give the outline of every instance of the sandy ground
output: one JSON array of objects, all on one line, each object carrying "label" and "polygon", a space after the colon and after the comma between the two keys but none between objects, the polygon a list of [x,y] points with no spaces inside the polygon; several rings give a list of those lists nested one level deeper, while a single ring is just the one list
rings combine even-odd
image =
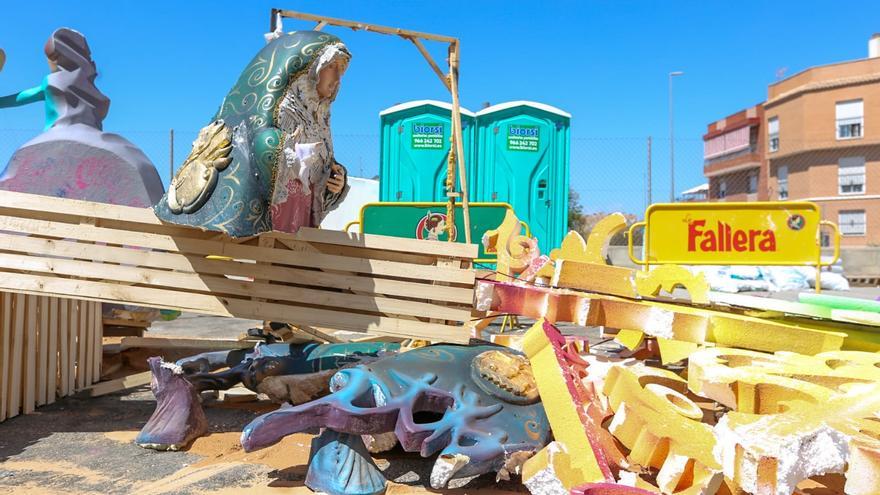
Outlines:
[{"label": "sandy ground", "polygon": [[[155,402],[148,385],[98,398],[68,397],[48,406],[41,407],[32,415],[15,417],[0,424],[0,493],[25,494],[175,494],[228,493],[271,494],[312,493],[304,484],[312,434],[296,434],[269,448],[249,454],[240,449],[239,439],[242,428],[258,415],[278,407],[270,402],[228,404],[207,399],[205,409],[210,425],[210,434],[199,439],[185,452],[158,452],[140,448],[132,442],[153,411]],[[423,459],[416,453],[406,453],[398,448],[374,458],[389,480],[388,494],[426,493],[433,458]],[[184,314],[173,322],[157,322],[146,336],[217,337],[236,337],[259,322]],[[496,483],[493,474],[467,480],[454,480],[448,493],[526,493],[518,480]]]},{"label": "sandy ground", "polygon": [[[244,453],[239,444],[239,435],[243,427],[259,414],[276,408],[270,403],[231,405],[208,400],[205,410],[210,424],[210,434],[199,439],[185,452],[157,452],[137,447],[132,441],[153,412],[154,400],[148,386],[97,398],[68,397],[27,416],[20,416],[0,423],[0,493],[25,494],[195,494],[200,493],[235,494],[270,494],[313,493],[303,485],[312,435],[302,434],[290,436],[275,446],[250,454]],[[377,464],[391,482],[387,494],[428,493],[426,486],[433,461],[397,449],[376,457]],[[146,336],[168,336],[234,338],[260,322],[184,314],[176,321],[155,323]],[[492,474],[469,480],[457,480],[448,493],[527,493],[518,480],[496,483]],[[839,294],[872,299],[880,297],[880,288],[866,288]],[[565,326],[563,332],[586,334],[595,344],[599,334],[582,328]],[[796,293],[781,293],[772,296],[790,300],[796,299]]]},{"label": "sandy ground", "polygon": [[[246,493],[269,494],[312,493],[302,484],[306,474],[311,434],[292,435],[272,447],[253,453],[245,453],[239,445],[240,429],[260,413],[275,408],[270,402],[231,407],[223,404],[207,404],[206,411],[210,424],[210,434],[199,439],[185,452],[157,452],[140,448],[132,442],[152,412],[154,402],[147,386],[130,391],[93,399],[67,398],[53,405],[41,408],[35,414],[13,418],[0,425],[0,493],[27,494],[161,494],[238,493],[245,488]],[[388,493],[426,493],[424,485],[430,472],[431,460],[395,450],[376,457],[377,464],[393,482]],[[470,481],[453,493],[468,493],[479,489],[482,494],[488,488],[507,493],[522,489],[518,483],[508,482],[496,488],[493,477],[485,476]]]}]

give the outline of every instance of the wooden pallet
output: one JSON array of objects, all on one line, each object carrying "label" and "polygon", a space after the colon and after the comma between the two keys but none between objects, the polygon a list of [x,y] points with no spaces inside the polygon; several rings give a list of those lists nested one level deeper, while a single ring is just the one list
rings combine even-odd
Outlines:
[{"label": "wooden pallet", "polygon": [[223,234],[161,223],[150,209],[138,208],[0,191],[0,290],[31,294],[133,304],[216,315],[287,322],[293,324],[437,341],[466,342],[469,338],[461,323],[470,320],[475,276],[471,266],[478,246],[303,228],[298,234],[272,233],[249,239],[233,239]]},{"label": "wooden pallet", "polygon": [[846,276],[849,283],[854,286],[867,287],[873,287],[880,286],[880,275],[876,275],[872,276]]},{"label": "wooden pallet", "polygon": [[22,414],[32,413],[36,406],[53,403],[58,398],[66,396],[89,386],[99,380],[102,356],[101,347],[102,330],[101,317],[101,303],[51,297],[0,292],[0,421]]}]

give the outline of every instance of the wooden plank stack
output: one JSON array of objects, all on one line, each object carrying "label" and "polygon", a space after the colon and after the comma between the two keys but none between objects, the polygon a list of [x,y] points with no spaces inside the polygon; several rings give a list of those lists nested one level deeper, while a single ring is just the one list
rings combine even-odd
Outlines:
[{"label": "wooden plank stack", "polygon": [[36,406],[53,403],[58,398],[67,396],[99,380],[102,355],[102,332],[101,303],[51,297],[0,292],[0,421],[22,414],[32,413]]},{"label": "wooden plank stack", "polygon": [[475,275],[470,264],[477,254],[477,245],[407,239],[304,228],[296,234],[268,233],[257,238],[233,239],[220,233],[161,223],[150,209],[138,208],[0,191],[0,291],[132,304],[217,315],[285,322],[300,325],[447,342],[466,342],[469,336],[461,324],[470,319]]}]

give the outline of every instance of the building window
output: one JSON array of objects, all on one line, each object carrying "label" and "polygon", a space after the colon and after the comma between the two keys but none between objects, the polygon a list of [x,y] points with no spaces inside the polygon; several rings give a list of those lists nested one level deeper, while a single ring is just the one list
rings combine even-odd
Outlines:
[{"label": "building window", "polygon": [[845,210],[839,212],[838,224],[840,231],[843,236],[864,236],[866,233],[866,214],[864,210]]},{"label": "building window", "polygon": [[726,180],[724,179],[720,179],[719,182],[718,197],[721,199],[725,198],[727,193],[727,187]]},{"label": "building window", "polygon": [[768,120],[768,148],[770,152],[774,152],[778,151],[779,147],[779,122],[778,117],[774,117]]},{"label": "building window", "polygon": [[865,188],[865,157],[848,157],[846,158],[841,158],[839,162],[839,194],[844,195],[864,194]]},{"label": "building window", "polygon": [[779,166],[777,169],[777,192],[779,200],[784,200],[788,199],[788,166]]},{"label": "building window", "polygon": [[756,193],[758,188],[758,176],[757,172],[753,171],[748,174],[748,184],[747,193],[752,194]]},{"label": "building window", "polygon": [[838,140],[862,138],[863,134],[863,99],[840,102],[836,103],[836,135]]}]

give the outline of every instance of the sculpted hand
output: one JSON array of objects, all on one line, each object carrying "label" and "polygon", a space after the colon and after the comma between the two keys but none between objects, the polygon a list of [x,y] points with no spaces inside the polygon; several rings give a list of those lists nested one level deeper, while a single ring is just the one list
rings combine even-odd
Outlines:
[{"label": "sculpted hand", "polygon": [[327,182],[327,190],[334,194],[339,194],[345,188],[345,179],[346,173],[344,168],[337,163],[331,166],[331,175]]}]

